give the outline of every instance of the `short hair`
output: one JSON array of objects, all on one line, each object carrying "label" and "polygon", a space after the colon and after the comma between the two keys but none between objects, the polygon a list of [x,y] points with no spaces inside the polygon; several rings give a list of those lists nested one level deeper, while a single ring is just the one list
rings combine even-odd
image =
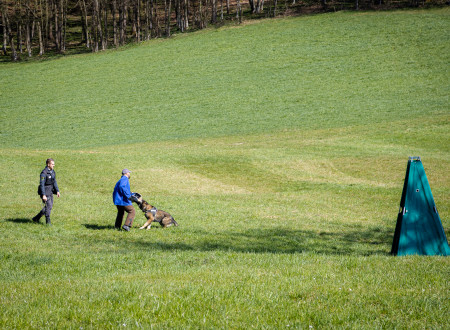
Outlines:
[{"label": "short hair", "polygon": [[54,163],[54,159],[50,158],[49,157],[46,161],[46,165],[47,165],[51,162],[53,161]]}]

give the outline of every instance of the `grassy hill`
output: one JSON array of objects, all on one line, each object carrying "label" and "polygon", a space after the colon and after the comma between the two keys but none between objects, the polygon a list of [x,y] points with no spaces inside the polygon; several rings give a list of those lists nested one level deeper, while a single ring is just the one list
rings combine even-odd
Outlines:
[{"label": "grassy hill", "polygon": [[[1,177],[0,227],[3,238],[0,242],[0,326],[4,328],[249,328],[287,328],[368,327],[445,328],[450,308],[448,299],[450,262],[444,257],[393,257],[389,255],[408,156],[421,156],[446,233],[450,236],[449,87],[449,8],[422,11],[344,12],[296,18],[266,20],[242,26],[216,29],[154,41],[116,51],[68,57],[42,63],[0,64],[0,161]],[[113,231],[115,209],[111,200],[112,189],[124,166],[132,170],[131,187],[152,204],[173,214],[180,227],[139,231],[135,226],[145,221],[139,210],[130,233]],[[33,224],[30,219],[41,207],[36,193],[39,173],[47,157],[54,157],[62,197],[55,201],[51,227]]]}]

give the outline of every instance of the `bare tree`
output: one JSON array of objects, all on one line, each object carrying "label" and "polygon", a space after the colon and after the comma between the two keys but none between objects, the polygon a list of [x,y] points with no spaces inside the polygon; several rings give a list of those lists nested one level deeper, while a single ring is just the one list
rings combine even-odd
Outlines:
[{"label": "bare tree", "polygon": [[[11,54],[11,60],[15,62],[19,60],[20,58],[19,54],[17,53],[14,41],[14,36],[11,27],[7,12],[7,7],[2,4],[0,8],[2,14],[2,18],[3,16],[5,21],[5,26],[7,33],[7,40],[8,38]],[[14,13],[15,11],[15,6],[14,8]]]},{"label": "bare tree", "polygon": [[28,5],[26,5],[26,18],[25,28],[26,44],[27,52],[29,57],[33,56],[32,55],[32,23],[29,21],[34,19],[33,18],[33,17],[30,9]]},{"label": "bare tree", "polygon": [[113,43],[115,47],[118,47],[119,45],[118,31],[116,15],[117,15],[117,0],[111,0],[110,4],[111,8],[112,21],[113,29]]},{"label": "bare tree", "polygon": [[127,0],[118,0],[119,2],[119,44],[121,45],[125,45],[127,38],[126,39],[127,19]]},{"label": "bare tree", "polygon": [[108,29],[108,10],[107,1],[102,1],[101,11],[102,11],[103,26],[102,41],[102,50],[106,50],[108,47],[108,36],[109,38]]},{"label": "bare tree", "polygon": [[211,23],[213,24],[217,23],[217,0],[211,0]]},{"label": "bare tree", "polygon": [[0,7],[0,11],[2,18],[2,26],[3,36],[2,51],[5,56],[7,56],[8,55],[7,50],[7,46],[9,42],[8,35],[7,27],[6,22],[6,15],[4,11],[3,10],[3,6]]},{"label": "bare tree", "polygon": [[240,0],[237,0],[236,17],[238,20],[239,24],[243,23],[242,22],[242,9],[241,5]]},{"label": "bare tree", "polygon": [[164,0],[165,10],[165,33],[166,37],[170,37],[171,33],[170,28],[171,14],[171,10],[172,0]]},{"label": "bare tree", "polygon": [[87,48],[90,48],[90,40],[89,29],[88,16],[87,12],[88,12],[85,0],[80,0],[79,2],[81,14],[82,35],[82,42],[84,42]]},{"label": "bare tree", "polygon": [[[244,10],[250,10],[252,14],[259,15],[266,10],[267,16],[274,17],[278,15],[278,11],[288,10],[290,5],[296,5],[297,0],[285,0],[282,6],[279,0],[255,0],[230,2],[230,0],[184,0],[0,0],[0,33],[1,37],[0,54],[4,56],[10,56],[13,61],[19,60],[22,53],[32,56],[34,51],[39,47],[39,55],[43,55],[50,50],[60,53],[66,52],[69,38],[68,19],[74,20],[82,32],[78,45],[84,45],[94,52],[107,49],[109,44],[118,47],[124,45],[129,41],[138,42],[163,36],[170,37],[174,27],[183,33],[191,27],[204,30],[209,24],[215,24],[226,19],[235,19],[237,23],[242,23]],[[341,5],[342,9],[352,6],[358,10],[373,6],[381,0],[357,0]],[[313,0],[310,4],[314,6],[320,5],[321,10],[326,10],[335,0]],[[398,0],[406,6],[424,4],[423,0]],[[227,15],[236,15],[225,17],[225,5]],[[69,39],[73,41],[73,33]]]}]

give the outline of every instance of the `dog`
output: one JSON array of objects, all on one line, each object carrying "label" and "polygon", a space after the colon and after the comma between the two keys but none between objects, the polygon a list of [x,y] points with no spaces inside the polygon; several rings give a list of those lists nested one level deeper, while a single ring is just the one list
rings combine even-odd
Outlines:
[{"label": "dog", "polygon": [[162,210],[159,210],[155,207],[146,202],[139,193],[132,193],[130,200],[138,205],[142,212],[144,212],[146,219],[147,217],[147,222],[142,226],[138,229],[150,229],[153,222],[157,222],[164,228],[172,226],[178,226],[178,223],[174,219],[169,213]]}]

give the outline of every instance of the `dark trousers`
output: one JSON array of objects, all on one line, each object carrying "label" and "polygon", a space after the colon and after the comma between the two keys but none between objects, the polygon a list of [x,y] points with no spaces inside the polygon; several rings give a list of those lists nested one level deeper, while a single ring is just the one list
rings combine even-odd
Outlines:
[{"label": "dark trousers", "polygon": [[116,205],[117,209],[117,215],[115,223],[115,228],[121,228],[122,223],[124,214],[124,212],[127,212],[127,217],[125,223],[125,225],[131,227],[133,221],[135,216],[135,210],[133,206],[132,205],[124,206]]},{"label": "dark trousers", "polygon": [[45,216],[48,224],[50,221],[50,217],[53,206],[53,194],[48,194],[47,197],[47,201],[45,202],[43,202],[43,207],[40,212],[36,215],[35,219],[39,220],[44,214]]}]

